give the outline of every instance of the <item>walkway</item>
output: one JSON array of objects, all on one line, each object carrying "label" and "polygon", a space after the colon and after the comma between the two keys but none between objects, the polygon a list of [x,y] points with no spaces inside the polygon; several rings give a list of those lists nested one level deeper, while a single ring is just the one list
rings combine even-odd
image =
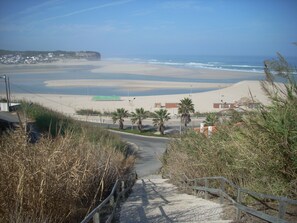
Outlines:
[{"label": "walkway", "polygon": [[223,209],[221,205],[195,196],[182,193],[179,192],[175,186],[169,183],[167,179],[162,179],[160,175],[156,175],[145,178],[147,179],[139,179],[134,186],[132,192],[126,202],[122,205],[120,215],[120,222],[127,223],[139,222],[143,223],[156,222],[210,222],[222,223],[233,222],[228,220],[222,220]]},{"label": "walkway", "polygon": [[132,145],[131,149],[133,149],[135,154],[137,158],[135,165],[135,169],[139,178],[141,178],[149,175],[158,172],[162,165],[159,159],[166,150],[166,145],[170,140],[163,138],[149,137],[145,137],[137,135],[127,134],[116,132],[116,134],[120,135],[123,140],[128,142]]}]

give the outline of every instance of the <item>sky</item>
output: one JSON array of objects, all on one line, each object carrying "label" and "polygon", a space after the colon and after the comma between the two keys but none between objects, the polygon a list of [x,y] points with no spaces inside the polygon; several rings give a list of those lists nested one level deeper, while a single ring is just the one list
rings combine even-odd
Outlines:
[{"label": "sky", "polygon": [[15,50],[67,50],[71,51],[84,50],[100,51],[103,57],[150,55],[184,55],[271,56],[278,52],[286,56],[297,56],[297,47],[292,43],[297,41],[297,0],[291,0],[83,0],[52,0],[48,1],[36,0],[0,0],[0,49]]}]

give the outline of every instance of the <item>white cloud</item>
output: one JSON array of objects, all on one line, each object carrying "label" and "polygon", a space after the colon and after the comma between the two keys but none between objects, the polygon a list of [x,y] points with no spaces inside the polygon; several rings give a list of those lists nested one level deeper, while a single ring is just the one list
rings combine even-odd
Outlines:
[{"label": "white cloud", "polygon": [[[37,5],[26,8],[22,11],[16,13],[10,16],[0,19],[0,32],[11,31],[21,32],[30,31],[35,27],[40,24],[44,22],[62,18],[73,16],[79,14],[85,13],[90,11],[97,10],[109,7],[112,7],[128,3],[135,0],[122,0],[109,2],[105,4],[101,4],[96,6],[82,9],[73,11],[63,14],[42,19],[42,11],[46,9],[47,10],[51,9],[52,10],[62,5],[66,1],[62,0],[49,0]],[[105,29],[110,31],[113,29],[110,27],[106,27]],[[40,19],[36,19],[37,16]]]},{"label": "white cloud", "polygon": [[64,14],[47,18],[44,19],[39,22],[47,21],[52,20],[63,18],[79,14],[84,13],[90,11],[91,11],[108,7],[111,7],[128,3],[134,0],[124,0],[122,1],[118,1],[104,4],[98,5],[94,7],[91,7],[79,10],[74,11]]},{"label": "white cloud", "polygon": [[0,19],[0,21],[1,23],[8,22],[15,19],[19,19],[21,16],[23,20],[24,20],[26,16],[30,17],[34,14],[36,13],[40,13],[40,12],[43,8],[47,8],[47,9],[52,7],[56,7],[57,3],[62,3],[62,1],[60,0],[49,0],[37,5],[34,5],[24,9],[24,10],[10,14],[10,15]]}]

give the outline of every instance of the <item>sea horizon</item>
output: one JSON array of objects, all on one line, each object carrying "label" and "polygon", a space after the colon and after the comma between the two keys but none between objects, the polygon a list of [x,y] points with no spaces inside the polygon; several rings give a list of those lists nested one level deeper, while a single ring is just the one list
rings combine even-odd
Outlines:
[{"label": "sea horizon", "polygon": [[[112,56],[104,58],[103,60],[110,60],[125,61],[137,63],[146,63],[151,64],[173,66],[193,69],[197,68],[230,71],[240,71],[249,72],[264,73],[264,61],[269,60],[273,60],[277,58],[277,55],[271,56],[255,56],[247,55],[249,56],[227,55],[164,55],[137,55],[135,56]],[[290,56],[285,58],[290,64],[296,67],[297,65],[297,57]]]}]

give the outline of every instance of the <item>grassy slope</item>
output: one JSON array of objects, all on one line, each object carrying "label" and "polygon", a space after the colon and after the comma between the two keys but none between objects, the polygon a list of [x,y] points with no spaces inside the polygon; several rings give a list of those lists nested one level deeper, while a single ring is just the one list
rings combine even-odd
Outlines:
[{"label": "grassy slope", "polygon": [[[31,105],[25,104],[26,111],[30,117],[35,119],[44,136],[35,144],[27,143],[27,135],[21,131],[13,132],[1,138],[0,143],[0,199],[0,222],[39,222],[43,221],[52,222],[72,222],[83,218],[92,207],[105,197],[117,178],[124,177],[133,170],[134,157],[126,157],[124,153],[124,146],[119,138],[102,129],[78,124],[73,120],[37,105]],[[46,130],[50,130],[50,134],[46,134]]]}]

